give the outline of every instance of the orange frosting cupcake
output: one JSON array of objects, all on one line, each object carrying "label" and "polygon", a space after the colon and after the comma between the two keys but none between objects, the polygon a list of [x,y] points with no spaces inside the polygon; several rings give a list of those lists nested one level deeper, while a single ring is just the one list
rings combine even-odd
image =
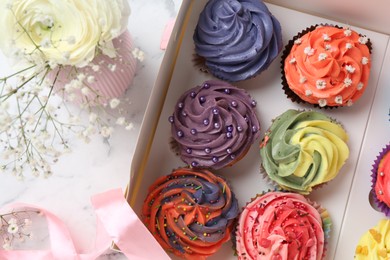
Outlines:
[{"label": "orange frosting cupcake", "polygon": [[323,107],[327,107],[350,106],[360,98],[367,86],[369,78],[371,63],[370,56],[369,39],[348,28],[341,28],[325,25],[327,26],[318,26],[300,36],[294,38],[286,48],[287,55],[284,60],[284,79],[287,83],[290,90],[297,95],[300,100]]}]

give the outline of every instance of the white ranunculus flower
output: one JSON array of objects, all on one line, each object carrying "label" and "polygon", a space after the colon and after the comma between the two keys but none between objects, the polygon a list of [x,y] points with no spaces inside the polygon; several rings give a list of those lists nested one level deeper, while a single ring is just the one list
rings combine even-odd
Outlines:
[{"label": "white ranunculus flower", "polygon": [[126,29],[130,9],[126,0],[11,0],[0,3],[0,30],[2,34],[0,38],[0,46],[5,54],[9,56],[20,52],[25,56],[34,57],[38,54],[51,64],[71,65],[82,67],[88,64],[95,56],[99,49],[111,57],[115,55],[115,51],[112,45],[112,39],[121,34]]}]

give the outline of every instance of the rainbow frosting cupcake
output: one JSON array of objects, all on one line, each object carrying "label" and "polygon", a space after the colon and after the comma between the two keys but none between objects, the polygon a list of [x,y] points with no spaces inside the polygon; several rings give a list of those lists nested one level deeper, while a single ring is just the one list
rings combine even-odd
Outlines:
[{"label": "rainbow frosting cupcake", "polygon": [[232,1],[220,0],[209,0],[201,13],[193,36],[196,53],[205,60],[205,64],[209,72],[218,78],[228,81],[233,82],[244,80],[255,76],[265,70],[278,55],[282,48],[281,26],[277,19],[272,15],[265,4],[260,0],[236,0]]},{"label": "rainbow frosting cupcake", "polygon": [[232,165],[243,157],[253,143],[259,136],[259,122],[255,111],[256,103],[245,90],[236,87],[222,81],[213,80],[204,82],[201,86],[198,86],[187,91],[178,99],[173,115],[168,118],[171,123],[171,129],[173,140],[173,145],[184,162],[193,167],[206,167],[217,169]]},{"label": "rainbow frosting cupcake", "polygon": [[331,222],[327,211],[316,204],[309,201],[301,195],[293,193],[279,192],[269,192],[262,195],[258,196],[245,206],[240,216],[236,233],[236,248],[239,259],[261,259],[284,260],[306,259],[311,260],[318,260],[323,258],[325,254],[326,240],[330,232]]},{"label": "rainbow frosting cupcake", "polygon": [[377,157],[373,165],[372,172],[372,186],[374,202],[375,202],[379,210],[381,210],[386,216],[390,217],[390,144],[388,144]]},{"label": "rainbow frosting cupcake", "polygon": [[262,160],[262,166],[270,179],[278,184],[283,189],[297,192],[303,194],[309,194],[313,188],[334,179],[349,156],[349,149],[347,145],[348,136],[342,126],[324,114],[313,111],[288,110],[276,118],[267,132],[260,146],[260,152]]},{"label": "rainbow frosting cupcake", "polygon": [[166,250],[178,256],[189,259],[204,259],[214,253],[220,248],[222,244],[230,239],[233,223],[239,212],[237,201],[227,182],[223,179],[206,170],[185,168],[181,168],[173,171],[170,175],[159,178],[149,189],[149,193],[144,203],[142,211],[143,221],[159,243]]},{"label": "rainbow frosting cupcake", "polygon": [[361,96],[367,87],[370,73],[371,61],[370,55],[371,43],[367,37],[359,34],[349,28],[341,28],[336,26],[326,25],[319,25],[310,27],[290,40],[283,53],[282,58],[282,73],[283,87],[287,96],[293,101],[310,103],[320,107],[332,107],[349,106],[355,103]]},{"label": "rainbow frosting cupcake", "polygon": [[373,228],[369,229],[360,239],[357,246],[355,251],[355,255],[354,260],[364,260],[373,259],[377,260],[384,259],[389,259],[390,255],[390,219],[384,219],[379,221],[378,225]]}]

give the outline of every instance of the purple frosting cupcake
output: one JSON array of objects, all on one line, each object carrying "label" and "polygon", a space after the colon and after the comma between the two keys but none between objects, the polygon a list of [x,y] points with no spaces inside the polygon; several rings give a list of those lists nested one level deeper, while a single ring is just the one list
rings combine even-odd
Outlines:
[{"label": "purple frosting cupcake", "polygon": [[257,104],[244,89],[240,89],[225,82],[215,80],[204,82],[202,86],[198,86],[187,91],[180,97],[176,105],[173,115],[168,118],[171,123],[171,130],[173,139],[182,160],[193,167],[209,167],[215,169],[219,169],[227,166],[232,165],[243,157],[249,149],[254,140],[258,138],[259,134],[259,122],[254,109]]},{"label": "purple frosting cupcake", "polygon": [[265,4],[260,0],[209,0],[201,14],[193,36],[196,54],[205,59],[205,64],[211,74],[221,79],[232,82],[244,80],[255,76],[267,68],[278,55],[282,47],[281,27],[279,22],[269,11]]}]

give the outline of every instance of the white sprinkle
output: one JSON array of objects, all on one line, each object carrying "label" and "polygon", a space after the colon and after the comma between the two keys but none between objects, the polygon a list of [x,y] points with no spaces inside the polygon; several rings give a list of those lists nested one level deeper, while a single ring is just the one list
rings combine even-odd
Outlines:
[{"label": "white sprinkle", "polygon": [[346,49],[351,49],[353,47],[351,43],[346,43]]},{"label": "white sprinkle", "polygon": [[349,106],[349,107],[353,105],[353,101],[352,100],[348,100],[347,102],[347,106]]},{"label": "white sprinkle", "polygon": [[323,37],[324,41],[330,41],[331,39],[331,37],[327,34],[323,34]]},{"label": "white sprinkle", "polygon": [[344,86],[347,87],[351,86],[352,84],[352,79],[351,79],[347,77],[347,78],[344,79]]},{"label": "white sprinkle", "polygon": [[348,28],[344,30],[344,35],[347,36],[351,36],[352,32],[349,28]]},{"label": "white sprinkle", "polygon": [[360,37],[358,41],[359,41],[360,44],[366,44],[368,42],[368,38],[365,36],[361,36],[363,37]]},{"label": "white sprinkle", "polygon": [[321,61],[325,60],[327,58],[327,54],[325,53],[320,53],[318,57],[318,60]]},{"label": "white sprinkle", "polygon": [[363,57],[361,61],[362,64],[364,65],[368,64],[369,60],[367,57]]},{"label": "white sprinkle", "polygon": [[326,81],[324,80],[318,80],[317,79],[316,84],[317,89],[324,89],[326,86]]},{"label": "white sprinkle", "polygon": [[291,58],[289,62],[291,64],[292,64],[296,63],[296,59],[295,58]]},{"label": "white sprinkle", "polygon": [[303,84],[304,83],[307,81],[306,77],[302,76],[301,76],[299,80],[299,83]]},{"label": "white sprinkle", "polygon": [[332,49],[332,46],[330,44],[326,44],[328,45],[325,45],[325,50],[329,50],[328,51]]},{"label": "white sprinkle", "polygon": [[302,43],[302,40],[299,38],[295,40],[294,43],[294,44],[298,45]]},{"label": "white sprinkle", "polygon": [[304,53],[309,56],[313,55],[315,50],[314,49],[310,47],[306,47],[304,50]]},{"label": "white sprinkle", "polygon": [[359,82],[357,86],[357,90],[361,90],[364,86],[365,85],[361,82]]},{"label": "white sprinkle", "polygon": [[355,68],[351,65],[347,65],[346,67],[345,65],[345,68],[347,72],[352,74],[353,73],[355,72]]},{"label": "white sprinkle", "polygon": [[342,96],[338,95],[340,96],[336,96],[335,98],[335,102],[338,104],[342,104],[343,101]]},{"label": "white sprinkle", "polygon": [[305,95],[307,96],[311,96],[313,94],[311,90],[307,89],[306,91],[305,89]]},{"label": "white sprinkle", "polygon": [[326,99],[319,99],[318,102],[320,107],[323,107],[327,105],[327,103]]}]

